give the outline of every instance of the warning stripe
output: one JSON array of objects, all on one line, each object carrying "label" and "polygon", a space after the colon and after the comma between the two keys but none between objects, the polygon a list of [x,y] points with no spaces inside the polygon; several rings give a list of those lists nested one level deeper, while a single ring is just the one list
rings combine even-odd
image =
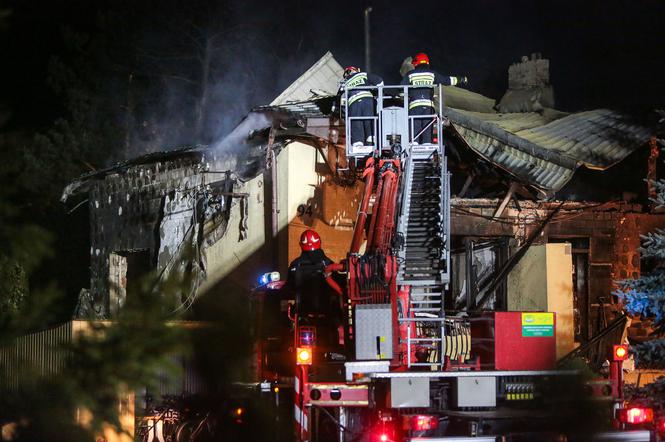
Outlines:
[{"label": "warning stripe", "polygon": [[294,412],[296,422],[300,425],[305,432],[307,431],[308,423],[308,417],[306,409],[302,409],[296,404],[295,403]]},{"label": "warning stripe", "polygon": [[309,439],[308,415],[309,411],[306,407],[301,407],[303,400],[303,390],[305,383],[305,379],[301,382],[300,376],[306,376],[305,370],[300,367],[297,367],[296,375],[294,378],[294,416],[296,440],[301,442],[308,441]]}]

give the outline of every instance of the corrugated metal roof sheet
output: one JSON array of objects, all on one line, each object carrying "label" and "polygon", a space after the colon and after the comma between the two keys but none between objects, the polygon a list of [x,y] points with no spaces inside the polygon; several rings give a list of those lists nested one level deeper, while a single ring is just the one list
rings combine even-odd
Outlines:
[{"label": "corrugated metal roof sheet", "polygon": [[288,111],[299,119],[303,120],[309,118],[313,118],[326,116],[319,105],[319,102],[323,100],[331,100],[335,96],[328,96],[323,98],[299,102],[291,102],[284,104],[264,106],[257,107],[252,111],[259,111],[282,110]]},{"label": "corrugated metal roof sheet", "polygon": [[548,110],[542,113],[513,113],[509,114],[470,112],[448,108],[446,112],[460,135],[473,150],[499,167],[549,193],[559,191],[572,176],[578,165],[582,164],[590,168],[604,170],[622,160],[646,142],[652,130],[629,116],[617,111],[602,109],[571,114]]},{"label": "corrugated metal roof sheet", "polygon": [[320,91],[320,95],[335,95],[339,86],[339,81],[342,77],[343,69],[339,63],[334,58],[331,52],[328,52],[269,104],[274,105],[282,105],[291,102],[302,102],[311,98],[313,94],[311,90]]},{"label": "corrugated metal roof sheet", "polygon": [[646,142],[654,131],[637,121],[633,117],[619,112],[606,109],[599,109],[591,111],[576,113],[554,121],[543,126],[530,128],[516,132],[516,135],[576,159],[589,168],[604,170],[622,160]]},{"label": "corrugated metal roof sheet", "polygon": [[443,97],[444,105],[457,109],[485,113],[494,113],[495,100],[474,92],[453,86],[443,86]]}]

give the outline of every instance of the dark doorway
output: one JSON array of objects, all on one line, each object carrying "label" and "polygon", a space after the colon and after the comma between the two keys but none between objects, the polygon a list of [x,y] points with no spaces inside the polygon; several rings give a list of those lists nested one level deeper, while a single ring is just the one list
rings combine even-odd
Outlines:
[{"label": "dark doorway", "polygon": [[140,289],[140,283],[142,278],[153,270],[151,263],[150,251],[146,248],[141,250],[136,250],[125,252],[123,252],[127,262],[127,271],[126,275],[127,281],[127,295],[131,296],[135,291]]},{"label": "dark doorway", "polygon": [[131,298],[140,288],[140,283],[142,278],[154,269],[152,263],[150,251],[147,249],[140,249],[128,251],[117,251],[110,254],[109,261],[109,310],[112,317],[116,316],[129,297]]}]

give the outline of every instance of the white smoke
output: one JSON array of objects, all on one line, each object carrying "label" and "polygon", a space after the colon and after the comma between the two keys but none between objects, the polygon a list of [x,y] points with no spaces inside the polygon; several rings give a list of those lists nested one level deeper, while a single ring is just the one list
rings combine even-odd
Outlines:
[{"label": "white smoke", "polygon": [[255,133],[271,128],[272,122],[266,113],[260,112],[251,112],[229,133],[220,140],[212,144],[210,147],[218,153],[237,153],[248,147],[248,142]]}]

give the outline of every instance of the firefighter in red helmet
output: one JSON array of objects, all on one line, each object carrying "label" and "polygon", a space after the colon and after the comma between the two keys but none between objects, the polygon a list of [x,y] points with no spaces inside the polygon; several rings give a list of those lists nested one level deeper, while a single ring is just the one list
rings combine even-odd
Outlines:
[{"label": "firefighter in red helmet", "polygon": [[300,240],[300,247],[303,252],[310,252],[316,250],[320,250],[321,246],[321,240],[319,235],[316,231],[308,229],[304,231],[301,235]]},{"label": "firefighter in red helmet", "polygon": [[[428,55],[422,52],[415,55],[412,59],[413,70],[407,73],[403,78],[401,84],[412,86],[409,90],[409,115],[419,116],[433,115],[436,113],[433,100],[435,86],[441,84],[449,86],[466,83],[468,78],[464,77],[444,76],[430,69],[430,61]],[[431,118],[425,117],[413,119],[413,133],[412,135],[414,144],[428,144],[432,143],[432,133],[434,125],[430,125]]]},{"label": "firefighter in red helmet", "polygon": [[325,281],[324,269],[334,261],[327,257],[321,248],[321,238],[315,230],[305,230],[300,237],[301,255],[289,265],[287,283],[291,289],[295,291],[299,314],[314,314],[325,313],[328,309],[330,289]]},{"label": "firefighter in red helmet", "polygon": [[[355,87],[383,85],[383,79],[377,75],[365,72],[354,66],[348,66],[344,71],[338,94],[341,100],[344,100],[344,90],[347,89],[348,109],[348,115],[351,117],[372,117],[376,116],[374,95],[371,90],[363,89],[354,89]],[[351,143],[356,148],[364,146],[374,145],[374,133],[373,122],[369,119],[360,119],[350,121]]]}]

